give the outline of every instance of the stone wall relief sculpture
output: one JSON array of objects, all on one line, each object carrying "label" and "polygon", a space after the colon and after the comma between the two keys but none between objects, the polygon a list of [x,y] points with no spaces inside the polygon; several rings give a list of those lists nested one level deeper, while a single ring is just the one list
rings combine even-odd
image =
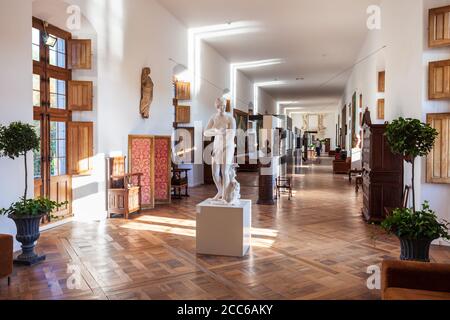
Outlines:
[{"label": "stone wall relief sculpture", "polygon": [[141,76],[141,93],[140,112],[142,116],[144,119],[148,119],[150,115],[150,107],[153,100],[153,96],[154,84],[151,78],[151,69],[147,67],[143,68]]}]

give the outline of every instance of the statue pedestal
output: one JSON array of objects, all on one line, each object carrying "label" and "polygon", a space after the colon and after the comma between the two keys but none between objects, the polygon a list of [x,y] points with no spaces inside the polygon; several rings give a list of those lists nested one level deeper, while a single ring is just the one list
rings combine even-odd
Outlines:
[{"label": "statue pedestal", "polygon": [[239,257],[243,257],[248,254],[250,248],[251,236],[251,216],[252,204],[251,200],[240,200],[240,204],[235,206],[215,204],[208,199],[197,206],[196,231],[197,254]]}]

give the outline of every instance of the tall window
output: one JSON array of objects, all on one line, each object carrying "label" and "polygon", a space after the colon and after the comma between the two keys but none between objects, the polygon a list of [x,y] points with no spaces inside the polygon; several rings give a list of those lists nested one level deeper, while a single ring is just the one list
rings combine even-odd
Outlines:
[{"label": "tall window", "polygon": [[67,176],[67,123],[71,121],[71,113],[67,108],[67,85],[71,78],[71,70],[67,69],[67,44],[71,37],[69,33],[50,25],[45,29],[49,34],[56,37],[57,41],[55,47],[49,47],[45,45],[42,37],[45,32],[43,22],[33,17],[32,40],[33,73],[32,77],[33,89],[33,102],[34,124],[41,141],[41,149],[34,153],[34,171],[36,195],[52,198],[59,197],[61,192],[61,186],[70,185],[71,178]]}]

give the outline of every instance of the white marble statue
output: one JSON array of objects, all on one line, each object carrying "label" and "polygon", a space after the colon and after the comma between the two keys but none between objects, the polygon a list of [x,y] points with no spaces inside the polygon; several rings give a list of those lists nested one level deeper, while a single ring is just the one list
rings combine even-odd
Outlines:
[{"label": "white marble statue", "polygon": [[214,141],[212,157],[212,172],[214,181],[218,190],[217,195],[211,200],[221,203],[225,203],[229,204],[235,200],[237,195],[231,195],[230,192],[236,193],[236,188],[230,188],[231,179],[237,182],[231,171],[234,171],[235,146],[236,128],[236,121],[230,114],[226,113],[226,102],[222,99],[218,98],[215,104],[217,112],[210,120],[204,133],[205,137],[214,137]]},{"label": "white marble statue", "polygon": [[240,193],[240,184],[237,180],[236,167],[237,169],[238,165],[234,165],[229,171],[229,177],[230,183],[229,183],[227,188],[225,191],[225,200],[228,204],[233,205],[239,205],[241,196]]}]

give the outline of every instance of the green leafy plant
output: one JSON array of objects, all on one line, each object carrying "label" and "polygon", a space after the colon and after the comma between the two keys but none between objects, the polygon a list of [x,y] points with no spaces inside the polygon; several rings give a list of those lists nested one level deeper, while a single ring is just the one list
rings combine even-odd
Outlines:
[{"label": "green leafy plant", "polygon": [[422,157],[426,156],[430,153],[434,146],[435,141],[438,135],[437,131],[429,125],[421,122],[420,120],[399,118],[388,125],[385,134],[392,151],[396,154],[402,155],[405,161],[412,164],[412,182],[413,212],[416,208],[415,187],[415,162],[417,157]]},{"label": "green leafy plant", "polygon": [[31,151],[38,151],[40,147],[40,140],[35,131],[35,129],[32,125],[19,122],[14,122],[6,127],[0,126],[0,154],[5,157],[8,157],[13,160],[22,156],[24,157],[25,173],[25,188],[23,200],[26,200],[28,188],[28,176],[27,157],[27,153]]},{"label": "green leafy plant", "polygon": [[58,203],[44,198],[40,198],[36,199],[22,199],[21,201],[14,203],[7,209],[0,209],[0,215],[5,215],[19,217],[29,217],[40,216],[45,215],[50,213],[56,209],[61,207],[67,204],[67,202],[62,203]]},{"label": "green leafy plant", "polygon": [[444,220],[440,221],[434,211],[431,210],[428,202],[425,202],[421,211],[415,211],[405,208],[394,210],[393,214],[387,217],[385,221],[381,225],[388,233],[392,233],[400,238],[404,238],[412,240],[433,240],[441,238],[450,240],[449,231],[450,223]]}]

